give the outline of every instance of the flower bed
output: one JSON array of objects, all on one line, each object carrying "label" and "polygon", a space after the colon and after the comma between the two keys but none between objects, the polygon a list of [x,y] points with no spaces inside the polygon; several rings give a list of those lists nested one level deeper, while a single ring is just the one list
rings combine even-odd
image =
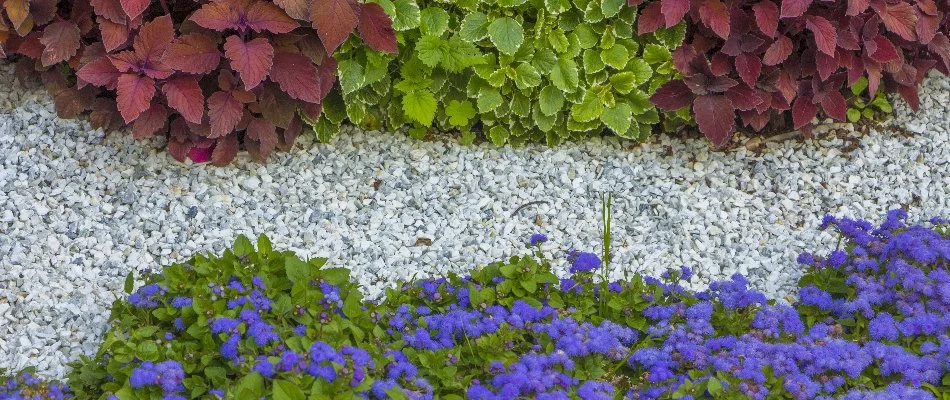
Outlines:
[{"label": "flower bed", "polygon": [[[623,396],[642,399],[693,398],[792,398],[799,399],[942,398],[950,393],[950,272],[950,223],[934,218],[932,227],[903,225],[904,212],[896,210],[877,228],[868,222],[827,217],[823,225],[840,231],[843,246],[823,257],[805,253],[798,260],[811,268],[801,280],[797,304],[777,304],[751,289],[742,276],[711,284],[707,291],[691,293],[679,285],[692,277],[690,268],[671,270],[660,279],[635,276],[619,282],[597,283],[606,266],[596,254],[569,251],[571,277],[559,280],[537,245],[534,257],[519,257],[486,266],[465,277],[452,276],[399,284],[379,302],[365,301],[345,269],[324,267],[325,260],[302,261],[289,252],[276,252],[262,236],[255,247],[243,236],[221,258],[199,256],[146,278],[146,282],[127,298],[115,302],[111,326],[96,357],[77,361],[66,384],[41,382],[27,372],[9,379],[0,389],[0,396],[19,398],[276,398],[443,398],[508,399],[517,397],[607,399]],[[547,238],[535,235],[530,241],[538,245]]]}]

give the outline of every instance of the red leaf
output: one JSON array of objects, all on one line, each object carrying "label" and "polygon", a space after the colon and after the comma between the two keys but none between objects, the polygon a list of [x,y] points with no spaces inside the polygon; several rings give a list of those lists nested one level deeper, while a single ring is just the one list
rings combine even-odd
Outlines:
[{"label": "red leaf", "polygon": [[182,76],[168,79],[162,87],[162,91],[166,98],[169,106],[177,111],[188,121],[196,124],[200,124],[202,120],[204,112],[204,96],[196,77],[192,76]]},{"label": "red leaf", "polygon": [[897,60],[899,57],[897,49],[892,42],[882,35],[877,35],[873,41],[875,49],[869,56],[874,60],[881,63],[886,63],[890,61]]},{"label": "red leaf", "polygon": [[918,10],[918,18],[916,26],[916,32],[920,43],[925,45],[931,42],[938,32],[940,28],[940,22],[941,20],[939,16],[935,16],[927,15]]},{"label": "red leaf", "polygon": [[775,37],[778,25],[778,16],[779,10],[775,3],[770,0],[763,0],[753,6],[753,10],[755,17],[756,23],[760,31],[770,37]]},{"label": "red leaf", "polygon": [[750,87],[755,87],[757,81],[761,71],[761,63],[758,57],[748,53],[744,53],[735,58],[735,65],[736,69],[741,79]]},{"label": "red leaf", "polygon": [[898,85],[898,92],[902,98],[906,101],[913,111],[917,111],[919,107],[919,102],[918,89],[914,86]]},{"label": "red leaf", "polygon": [[95,128],[101,128],[105,131],[109,131],[117,129],[123,126],[123,121],[116,107],[115,99],[102,97],[97,97],[92,104],[92,110],[89,117],[91,125]]},{"label": "red leaf", "polygon": [[784,35],[780,35],[776,40],[766,51],[763,57],[763,64],[771,66],[779,64],[785,61],[791,53],[793,48],[793,45],[790,39]]},{"label": "red leaf", "polygon": [[806,27],[813,33],[818,50],[833,57],[835,54],[835,49],[837,45],[837,30],[828,20],[822,17],[813,15],[806,16]]},{"label": "red leaf", "polygon": [[244,105],[229,92],[217,91],[208,98],[208,113],[210,120],[210,133],[209,138],[216,138],[230,134],[239,123],[243,115]]},{"label": "red leaf", "polygon": [[726,144],[734,132],[735,128],[735,110],[731,101],[725,95],[707,95],[696,98],[693,104],[693,112],[698,126],[701,132],[717,147],[721,147]]},{"label": "red leaf", "polygon": [[309,20],[309,13],[310,1],[304,0],[274,0],[275,5],[276,4],[286,12],[288,16],[296,20]]},{"label": "red leaf", "polygon": [[798,88],[798,82],[786,71],[780,71],[778,79],[775,86],[782,98],[787,102],[791,102],[797,94]]},{"label": "red leaf", "polygon": [[266,38],[256,38],[248,42],[244,42],[236,35],[232,35],[227,38],[224,45],[225,55],[231,62],[231,66],[240,76],[246,89],[249,90],[259,85],[267,76],[273,63],[274,49]]},{"label": "red leaf", "polygon": [[174,33],[173,24],[170,16],[166,15],[154,19],[141,27],[134,41],[133,47],[140,58],[154,62],[160,61],[160,58],[174,38]]},{"label": "red leaf", "polygon": [[817,115],[818,108],[812,102],[810,97],[804,96],[799,96],[792,105],[793,123],[794,129],[798,129],[810,123],[813,118]]},{"label": "red leaf", "polygon": [[155,92],[155,87],[154,82],[151,78],[140,76],[134,73],[124,73],[118,78],[117,91],[117,102],[118,108],[125,122],[129,123],[136,119],[143,112],[149,108],[151,100]]},{"label": "red leaf", "polygon": [[825,114],[839,121],[845,121],[847,117],[846,113],[847,111],[847,107],[845,99],[839,91],[833,91],[826,94],[826,95],[821,102],[821,106]]},{"label": "red leaf", "polygon": [[80,91],[73,88],[65,88],[57,93],[54,98],[54,102],[56,113],[59,118],[68,119],[76,118],[81,113],[85,111],[86,107],[89,103],[83,99]]},{"label": "red leaf", "polygon": [[179,71],[197,74],[205,74],[210,72],[216,70],[220,60],[220,53],[214,39],[203,34],[196,33],[182,36],[171,43],[164,54],[163,58],[163,62],[167,65]]},{"label": "red leaf", "polygon": [[236,157],[239,145],[238,140],[235,135],[228,135],[217,140],[211,155],[211,163],[216,166],[225,166],[229,163]]},{"label": "red leaf", "polygon": [[98,20],[98,26],[101,33],[105,50],[109,52],[117,49],[123,45],[128,41],[129,33],[128,27],[125,25],[115,23],[105,18],[100,17]]},{"label": "red leaf", "polygon": [[802,16],[812,3],[812,0],[782,0],[781,11],[780,16],[783,18],[794,18]]},{"label": "red leaf", "polygon": [[85,65],[76,72],[77,77],[83,81],[99,87],[109,87],[115,84],[121,73],[115,67],[107,56],[102,56],[97,59]]},{"label": "red leaf", "polygon": [[694,96],[692,92],[682,80],[673,80],[666,83],[658,89],[653,96],[651,96],[650,101],[663,111],[674,111],[686,107],[692,103]]},{"label": "red leaf", "polygon": [[249,109],[254,112],[260,114],[265,118],[275,123],[276,126],[283,128],[288,127],[295,114],[295,110],[294,101],[281,91],[276,89],[275,85],[269,82],[262,85],[258,93],[256,103],[249,105]]},{"label": "red leaf", "polygon": [[257,0],[251,3],[247,9],[246,20],[247,27],[257,32],[263,31],[267,31],[278,34],[290,32],[300,26],[296,21],[288,16],[281,8],[270,2]]},{"label": "red leaf", "polygon": [[153,135],[164,127],[168,114],[167,109],[159,102],[154,103],[136,119],[132,127],[133,139],[142,139]]},{"label": "red leaf", "polygon": [[43,31],[43,35],[39,40],[44,47],[41,57],[42,65],[45,67],[67,60],[76,54],[80,46],[80,31],[77,25],[70,21],[61,21],[47,25]]},{"label": "red leaf", "polygon": [[756,111],[740,111],[740,115],[743,121],[746,126],[750,127],[756,131],[761,131],[770,120],[770,112],[764,112],[760,113]]},{"label": "red leaf", "polygon": [[252,118],[246,129],[247,136],[261,144],[260,152],[264,155],[270,153],[276,146],[278,142],[278,138],[275,125],[268,120],[260,118]]},{"label": "red leaf", "polygon": [[364,3],[360,7],[358,26],[358,30],[361,37],[371,48],[378,51],[396,54],[398,51],[395,33],[392,27],[392,22],[381,6],[375,3]]},{"label": "red leaf", "polygon": [[638,34],[641,35],[654,32],[663,26],[664,22],[661,7],[661,3],[655,1],[647,4],[642,10],[638,19],[637,24]]},{"label": "red leaf", "polygon": [[730,15],[727,7],[721,0],[705,0],[699,9],[699,11],[702,22],[721,38],[728,39],[730,32]]},{"label": "red leaf", "polygon": [[671,27],[679,23],[688,12],[691,4],[690,0],[661,0],[661,10],[665,20],[666,27]]},{"label": "red leaf", "polygon": [[241,18],[239,11],[243,11],[245,3],[241,5],[240,9],[236,7],[232,7],[231,3],[225,0],[219,0],[207,3],[193,13],[189,19],[198,25],[205,28],[219,31],[223,31],[227,29],[238,29],[242,27],[239,25]]},{"label": "red leaf", "polygon": [[152,0],[119,0],[122,7],[129,19],[134,19],[140,15],[150,4]]},{"label": "red leaf", "polygon": [[732,65],[734,62],[731,57],[721,52],[717,52],[712,58],[710,67],[713,75],[718,76],[722,76],[728,74],[733,70]]},{"label": "red leaf", "polygon": [[868,8],[869,4],[869,0],[847,0],[848,5],[846,15],[851,16],[855,16],[863,12]]},{"label": "red leaf", "polygon": [[832,73],[837,70],[838,66],[838,62],[836,58],[825,54],[821,52],[816,52],[815,55],[816,68],[820,76],[821,80],[827,80]]},{"label": "red leaf", "polygon": [[116,24],[125,24],[128,20],[126,14],[118,0],[89,0],[94,10],[96,15],[103,17]]},{"label": "red leaf", "polygon": [[727,96],[731,101],[735,108],[741,110],[746,110],[744,111],[755,109],[762,101],[755,90],[745,85],[736,85],[725,92]]},{"label": "red leaf", "polygon": [[342,44],[358,25],[358,15],[354,0],[320,0],[312,2],[310,14],[312,23],[316,28],[323,44],[329,54],[331,54]]},{"label": "red leaf", "polygon": [[320,85],[320,97],[321,99],[326,97],[332,89],[336,81],[337,77],[336,73],[337,69],[337,64],[336,60],[329,56],[318,68],[318,78]]},{"label": "red leaf", "polygon": [[273,67],[270,74],[270,79],[279,85],[281,89],[293,98],[313,103],[321,103],[323,98],[317,70],[306,56],[298,53],[279,52],[274,56]]},{"label": "red leaf", "polygon": [[917,16],[915,8],[908,3],[901,2],[897,4],[888,4],[883,7],[877,7],[878,14],[887,29],[904,39],[910,41],[915,41],[917,38],[916,32]]}]

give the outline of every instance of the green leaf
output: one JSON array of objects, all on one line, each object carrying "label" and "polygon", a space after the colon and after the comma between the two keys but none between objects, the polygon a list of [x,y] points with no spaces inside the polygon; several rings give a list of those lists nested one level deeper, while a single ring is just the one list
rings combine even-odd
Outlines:
[{"label": "green leaf", "polygon": [[509,136],[509,131],[503,127],[496,125],[489,130],[489,137],[493,144],[500,146],[504,145],[507,140]]},{"label": "green leaf", "polygon": [[551,81],[559,90],[570,92],[574,91],[577,87],[579,80],[577,65],[573,60],[569,58],[561,57],[551,72]]},{"label": "green leaf", "polygon": [[429,35],[440,36],[448,29],[449,21],[449,14],[441,8],[435,7],[428,7],[421,11],[420,22],[420,32],[424,35]]},{"label": "green leaf", "polygon": [[446,42],[438,36],[430,35],[425,35],[420,38],[416,44],[415,53],[422,63],[431,68],[436,66],[441,61],[448,51],[448,47]]},{"label": "green leaf", "polygon": [[592,48],[598,44],[599,38],[592,28],[587,24],[579,24],[576,28],[575,26],[574,34],[577,37],[578,43],[582,49],[588,49]]},{"label": "green leaf", "polygon": [[235,390],[238,399],[258,399],[264,394],[264,383],[263,378],[258,372],[253,372],[246,375],[238,381]]},{"label": "green leaf", "polygon": [[594,49],[584,51],[583,56],[583,60],[584,70],[587,75],[593,74],[603,70],[606,67],[602,59],[601,60],[600,52]]},{"label": "green leaf", "polygon": [[309,282],[311,277],[309,264],[308,264],[295,256],[289,256],[285,258],[285,269],[286,277],[292,282],[302,282],[306,283]]},{"label": "green leaf", "polygon": [[468,125],[470,120],[476,116],[477,111],[471,102],[467,100],[463,101],[451,100],[446,109],[446,114],[450,117],[448,122],[454,126],[462,127]]},{"label": "green leaf", "polygon": [[423,90],[407,93],[402,99],[403,110],[407,118],[418,122],[426,126],[430,126],[435,115],[437,107],[437,102],[433,93]]},{"label": "green leaf", "polygon": [[488,34],[493,44],[504,54],[514,54],[519,48],[524,41],[524,35],[522,26],[519,22],[509,17],[504,17],[495,20],[490,23],[488,27]]},{"label": "green leaf", "polygon": [[628,131],[631,125],[633,116],[632,109],[628,104],[622,102],[617,104],[613,107],[604,109],[600,117],[603,123],[615,132],[624,133]]},{"label": "green leaf", "polygon": [[485,62],[475,45],[464,41],[457,36],[454,36],[449,39],[441,61],[441,66],[449,72],[458,73],[469,67],[480,64]]},{"label": "green leaf", "polygon": [[236,256],[241,257],[245,256],[255,251],[254,247],[248,237],[242,234],[243,235],[239,235],[232,247],[232,251]]},{"label": "green leaf", "polygon": [[707,391],[714,396],[717,396],[722,393],[724,388],[722,384],[718,378],[713,377],[708,380]]},{"label": "green leaf", "polygon": [[604,16],[608,18],[612,17],[619,13],[623,8],[627,2],[626,0],[601,0],[601,10]]},{"label": "green leaf", "polygon": [[486,113],[491,111],[502,104],[503,100],[501,94],[497,89],[491,88],[484,88],[480,90],[477,100],[477,105],[479,112]]},{"label": "green leaf", "polygon": [[669,48],[676,48],[685,40],[687,27],[685,22],[680,22],[680,23],[669,28],[662,28],[657,30],[654,34],[656,38]]},{"label": "green leaf", "polygon": [[623,69],[629,60],[629,54],[627,48],[623,46],[616,45],[608,49],[601,51],[601,60],[606,64],[616,69]]},{"label": "green leaf", "polygon": [[273,252],[272,244],[270,240],[268,239],[266,235],[262,234],[258,236],[257,245],[257,249],[259,254],[267,255]]},{"label": "green leaf", "polygon": [[633,73],[636,79],[635,80],[636,85],[639,85],[645,83],[650,80],[653,75],[653,70],[649,64],[645,60],[641,59],[633,59],[628,66],[627,70]]},{"label": "green leaf", "polygon": [[364,86],[365,78],[363,67],[362,65],[354,60],[343,59],[338,62],[338,72],[342,89],[344,94],[349,94],[359,89]]},{"label": "green leaf", "polygon": [[867,89],[869,84],[867,78],[863,76],[857,80],[851,87],[851,91],[855,96],[859,95]]},{"label": "green leaf", "polygon": [[539,94],[539,103],[540,111],[545,115],[550,116],[560,111],[564,103],[564,97],[561,91],[552,85],[548,85],[541,90]]},{"label": "green leaf", "polygon": [[474,12],[466,15],[464,19],[462,20],[459,32],[459,36],[464,40],[471,42],[482,40],[488,35],[488,27],[489,23],[487,15],[480,12]]},{"label": "green leaf", "polygon": [[847,111],[847,120],[853,123],[859,121],[861,117],[861,111],[857,109],[853,108],[849,108]]},{"label": "green leaf", "polygon": [[346,297],[343,305],[342,310],[345,316],[350,319],[356,319],[361,313],[361,302],[362,296],[357,288],[352,288]]},{"label": "green leaf", "polygon": [[413,29],[419,27],[420,23],[420,10],[415,0],[393,0],[394,10],[386,10],[388,15],[392,16],[393,23],[392,24],[393,29],[397,31],[403,31]]},{"label": "green leaf", "polygon": [[584,95],[581,103],[573,105],[571,114],[574,121],[581,122],[589,122],[599,118],[604,110],[604,107],[601,101],[593,90],[588,90]]},{"label": "green leaf", "polygon": [[274,400],[306,400],[306,397],[303,391],[292,382],[278,379],[274,381],[272,395]]},{"label": "green leaf", "polygon": [[497,4],[502,7],[515,7],[523,4],[527,2],[527,0],[497,0]]},{"label": "green leaf", "polygon": [[537,70],[529,63],[521,63],[515,70],[516,74],[514,80],[517,87],[522,90],[538,86],[541,82],[541,77]]},{"label": "green leaf", "polygon": [[659,64],[671,60],[671,55],[670,51],[666,48],[662,46],[654,44],[647,44],[644,48],[642,59],[650,64]]},{"label": "green leaf", "polygon": [[133,292],[134,286],[134,271],[130,271],[127,275],[124,282],[124,290],[126,294],[130,294]]},{"label": "green leaf", "polygon": [[629,93],[636,85],[636,78],[635,73],[628,71],[610,75],[609,80],[614,90],[620,93],[625,94]]}]

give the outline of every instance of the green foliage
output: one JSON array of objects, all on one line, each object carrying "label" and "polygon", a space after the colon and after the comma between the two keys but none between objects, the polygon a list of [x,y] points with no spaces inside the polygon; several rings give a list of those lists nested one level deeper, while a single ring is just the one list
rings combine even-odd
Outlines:
[{"label": "green foliage", "polygon": [[[497,145],[532,141],[553,144],[601,133],[606,127],[622,137],[639,140],[647,138],[661,118],[649,99],[655,89],[675,75],[670,52],[685,38],[685,24],[639,37],[632,31],[637,9],[620,0],[468,0],[450,3],[428,0],[380,0],[380,4],[393,19],[400,50],[398,56],[370,52],[354,43],[345,44],[334,56],[340,60],[339,72],[346,118],[365,128],[435,128],[441,132],[457,131],[464,142],[471,143],[477,133]],[[313,123],[318,134],[341,122],[340,116],[326,115]],[[684,113],[670,114],[667,124],[682,124]]]},{"label": "green foliage", "polygon": [[861,77],[850,89],[853,96],[850,100],[847,115],[848,121],[854,123],[862,119],[873,120],[879,120],[885,115],[892,113],[893,109],[885,94],[884,88],[880,87],[871,101],[867,101],[868,81],[866,77]]}]

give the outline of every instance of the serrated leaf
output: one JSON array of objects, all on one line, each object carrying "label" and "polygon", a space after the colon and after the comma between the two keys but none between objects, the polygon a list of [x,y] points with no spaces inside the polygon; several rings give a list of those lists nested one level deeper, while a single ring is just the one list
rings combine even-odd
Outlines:
[{"label": "serrated leaf", "polygon": [[664,17],[665,25],[668,28],[678,24],[689,11],[691,4],[690,0],[661,0],[661,11]]},{"label": "serrated leaf", "polygon": [[837,32],[834,26],[826,19],[822,17],[813,15],[806,16],[806,28],[813,33],[818,50],[832,57],[835,55],[835,49],[837,46]]},{"label": "serrated leaf", "polygon": [[573,92],[577,87],[579,83],[579,77],[576,63],[571,58],[561,57],[550,74],[551,81],[560,90],[568,92]]},{"label": "serrated leaf", "polygon": [[419,27],[421,15],[419,6],[417,5],[415,0],[393,0],[393,10],[386,10],[388,14],[392,16],[393,22],[393,28],[397,31],[403,31]]},{"label": "serrated leaf", "polygon": [[784,35],[779,35],[778,39],[769,46],[763,57],[762,63],[765,65],[771,66],[779,64],[785,61],[791,53],[793,48],[793,45],[790,39]]},{"label": "serrated leaf", "polygon": [[59,21],[48,25],[43,30],[43,36],[40,37],[40,41],[43,45],[43,53],[40,59],[45,67],[67,60],[73,57],[79,49],[79,28],[73,21]]},{"label": "serrated leaf", "polygon": [[437,102],[433,93],[423,90],[419,90],[405,94],[402,99],[403,111],[407,117],[426,126],[430,126],[435,115],[437,107]]},{"label": "serrated leaf", "polygon": [[699,12],[702,22],[721,38],[728,39],[730,34],[730,14],[727,5],[719,0],[704,0],[699,9]]},{"label": "serrated leaf", "polygon": [[278,52],[274,55],[273,64],[269,77],[273,81],[279,85],[282,90],[292,98],[316,104],[321,103],[323,96],[322,84],[317,69],[306,56],[298,53]]},{"label": "serrated leaf", "polygon": [[427,66],[431,68],[437,66],[449,49],[446,42],[438,36],[430,35],[424,35],[417,41],[415,49],[416,56]]},{"label": "serrated leaf", "polygon": [[600,0],[600,6],[603,16],[607,18],[611,18],[617,15],[623,8],[626,4],[626,0]]},{"label": "serrated leaf", "polygon": [[133,292],[134,286],[134,271],[130,271],[127,275],[124,282],[124,290],[126,294],[130,294]]},{"label": "serrated leaf", "polygon": [[502,104],[503,100],[501,94],[497,89],[491,88],[484,88],[479,90],[477,101],[477,106],[480,113],[487,113],[493,110]]},{"label": "serrated leaf", "polygon": [[697,98],[693,103],[693,113],[700,131],[718,147],[725,145],[734,132],[735,128],[735,111],[730,100],[726,96],[720,95],[705,95]]},{"label": "serrated leaf", "polygon": [[625,71],[610,76],[609,79],[611,85],[616,92],[623,94],[628,94],[637,84],[637,77],[633,72]]},{"label": "serrated leaf", "polygon": [[246,42],[236,35],[231,35],[226,40],[224,44],[225,55],[230,61],[232,69],[238,73],[244,84],[245,90],[250,90],[256,87],[267,77],[273,64],[274,50],[269,41],[264,38],[256,38]]},{"label": "serrated leaf", "polygon": [[621,102],[612,107],[605,108],[600,117],[601,120],[604,124],[615,132],[623,133],[628,131],[632,122],[633,115],[631,107],[628,104]]},{"label": "serrated leaf", "polygon": [[515,76],[514,80],[517,87],[522,90],[532,88],[541,84],[541,77],[537,70],[529,63],[520,63],[515,70]]},{"label": "serrated leaf", "polygon": [[134,19],[142,14],[143,11],[148,7],[151,2],[150,0],[120,0],[121,7],[125,12],[129,19]]},{"label": "serrated leaf", "polygon": [[207,104],[210,123],[210,138],[221,137],[230,134],[238,124],[243,116],[244,104],[230,92],[222,91],[217,91],[208,97]]},{"label": "serrated leaf", "polygon": [[182,36],[177,39],[170,44],[165,51],[162,59],[165,64],[179,71],[197,74],[205,74],[217,69],[221,55],[213,38],[203,34],[195,33]]},{"label": "serrated leaf", "polygon": [[627,69],[634,77],[634,85],[640,85],[646,83],[653,75],[653,68],[643,59],[633,59]]},{"label": "serrated leaf", "polygon": [[237,155],[239,144],[236,135],[228,135],[218,139],[212,152],[211,157],[211,163],[216,166],[225,166],[231,162]]},{"label": "serrated leaf", "polygon": [[394,54],[398,52],[396,36],[390,19],[381,6],[374,3],[365,3],[360,6],[357,29],[361,37],[368,46],[377,51],[385,52]]},{"label": "serrated leaf", "polygon": [[76,72],[76,76],[82,81],[101,87],[108,87],[114,85],[121,74],[112,63],[107,56],[101,56],[95,60],[86,64]]},{"label": "serrated leaf", "polygon": [[501,126],[496,125],[489,130],[489,137],[493,144],[500,147],[507,141],[510,134],[508,130]]},{"label": "serrated leaf", "polygon": [[599,119],[604,109],[604,106],[601,100],[593,90],[588,90],[584,95],[580,103],[573,105],[571,112],[571,116],[574,121],[584,123]]},{"label": "serrated leaf", "polygon": [[600,56],[601,60],[606,64],[616,69],[623,69],[626,65],[630,58],[626,47],[615,45],[608,49],[601,51]]},{"label": "serrated leaf", "polygon": [[654,44],[648,44],[644,46],[642,59],[650,64],[658,64],[669,61],[673,58],[672,57],[670,51],[666,48],[662,46]]},{"label": "serrated leaf", "polygon": [[118,78],[117,85],[117,103],[119,112],[126,123],[130,123],[149,107],[155,92],[155,87],[154,82],[151,78],[138,75],[134,73],[124,73]]},{"label": "serrated leaf", "polygon": [[358,25],[359,20],[358,9],[358,4],[351,0],[318,0],[311,3],[310,18],[325,48],[329,54],[333,54],[338,47],[342,44]]},{"label": "serrated leaf", "polygon": [[135,120],[132,126],[133,139],[140,139],[151,136],[163,128],[168,118],[168,113],[166,107],[160,103],[154,103]]},{"label": "serrated leaf", "polygon": [[492,42],[499,51],[506,54],[514,54],[519,48],[524,41],[524,36],[523,29],[520,23],[509,17],[502,17],[491,22],[488,27],[488,35]]},{"label": "serrated leaf", "polygon": [[220,31],[224,31],[229,29],[244,30],[250,29],[257,32],[266,31],[273,33],[287,33],[300,26],[297,22],[291,18],[278,6],[270,2],[259,0],[246,1],[234,0],[216,0],[205,4],[191,15],[189,19],[204,28]]},{"label": "serrated leaf", "polygon": [[479,12],[467,13],[462,21],[459,32],[459,36],[465,41],[474,42],[484,39],[488,34],[488,29],[489,21],[486,14]]},{"label": "serrated leaf", "polygon": [[756,23],[760,31],[770,37],[775,37],[777,31],[779,15],[779,10],[777,5],[771,0],[763,0],[753,5],[753,10]]},{"label": "serrated leaf", "polygon": [[424,35],[428,35],[441,36],[448,29],[449,19],[449,14],[444,9],[437,7],[427,7],[421,11],[420,18],[420,32]]},{"label": "serrated leaf", "polygon": [[553,115],[559,111],[560,111],[564,103],[564,97],[561,91],[552,85],[548,85],[541,90],[539,94],[539,103],[540,111],[545,115]]}]

